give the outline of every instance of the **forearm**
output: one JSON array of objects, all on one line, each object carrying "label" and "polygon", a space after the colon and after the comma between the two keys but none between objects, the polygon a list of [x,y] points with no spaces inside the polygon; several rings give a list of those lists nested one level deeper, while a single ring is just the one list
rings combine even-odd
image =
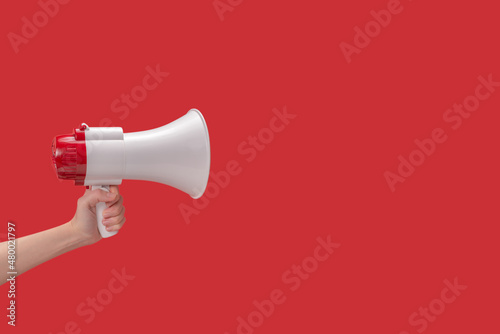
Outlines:
[{"label": "forearm", "polygon": [[[18,276],[42,263],[52,259],[69,251],[73,250],[86,244],[84,240],[76,233],[70,222],[51,229],[16,239],[16,255],[15,270]],[[7,241],[0,244],[0,285],[6,282],[7,277],[10,277],[6,273],[13,270],[8,270],[7,245]]]}]

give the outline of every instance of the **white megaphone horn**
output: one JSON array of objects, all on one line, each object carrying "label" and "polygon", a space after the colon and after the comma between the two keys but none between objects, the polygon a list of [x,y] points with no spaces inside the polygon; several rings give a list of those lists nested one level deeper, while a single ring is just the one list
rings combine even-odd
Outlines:
[{"label": "white megaphone horn", "polygon": [[[201,113],[196,109],[191,109],[187,114],[168,124],[152,130],[128,133],[123,133],[122,127],[89,127],[84,123],[70,135],[61,135],[54,138],[52,146],[52,157],[58,178],[75,181],[75,185],[90,186],[94,189],[101,189],[109,191],[109,185],[120,185],[123,179],[152,181],[165,184],[181,190],[196,199],[203,195],[209,178],[210,162],[210,147],[208,131],[205,121]],[[118,231],[112,232],[106,231],[102,223],[102,212],[107,206],[102,202],[96,205],[97,224],[100,233],[103,238],[115,235]]]}]

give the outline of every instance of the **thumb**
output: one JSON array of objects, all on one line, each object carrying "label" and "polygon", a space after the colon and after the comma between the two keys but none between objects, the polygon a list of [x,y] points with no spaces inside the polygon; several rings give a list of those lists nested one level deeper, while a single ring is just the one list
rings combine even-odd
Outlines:
[{"label": "thumb", "polygon": [[116,198],[116,193],[108,192],[105,191],[101,189],[97,189],[88,192],[88,198],[87,202],[90,206],[94,206],[98,203],[100,202],[104,202],[106,203],[114,201]]}]

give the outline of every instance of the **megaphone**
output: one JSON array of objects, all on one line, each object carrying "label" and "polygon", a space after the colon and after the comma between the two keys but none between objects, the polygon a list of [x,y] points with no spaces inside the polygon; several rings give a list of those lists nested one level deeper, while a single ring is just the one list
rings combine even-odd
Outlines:
[{"label": "megaphone", "polygon": [[[195,199],[203,195],[209,178],[210,162],[210,148],[208,130],[206,123],[201,113],[196,109],[191,109],[187,114],[168,124],[152,130],[128,133],[124,133],[122,127],[90,127],[83,122],[79,128],[75,128],[73,134],[56,136],[52,143],[52,158],[58,179],[73,180],[75,184],[108,191],[110,185],[120,185],[123,179],[152,181],[164,184],[178,189],[188,194]],[[102,212],[107,206],[102,202],[96,205],[97,226],[102,237],[106,238],[115,235],[117,231],[111,232],[107,231],[102,223]]]}]

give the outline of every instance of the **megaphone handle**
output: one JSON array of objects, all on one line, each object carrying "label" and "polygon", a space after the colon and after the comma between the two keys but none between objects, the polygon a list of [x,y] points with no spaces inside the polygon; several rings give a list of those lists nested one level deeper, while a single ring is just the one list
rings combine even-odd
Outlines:
[{"label": "megaphone handle", "polygon": [[[118,231],[114,231],[110,232],[106,230],[106,227],[102,224],[103,218],[103,211],[107,208],[106,203],[102,202],[100,202],[96,204],[96,213],[97,225],[99,232],[102,237],[103,238],[107,238],[115,235],[119,232]],[[109,192],[109,186],[92,186],[92,190],[99,189],[101,189],[107,192]]]}]

